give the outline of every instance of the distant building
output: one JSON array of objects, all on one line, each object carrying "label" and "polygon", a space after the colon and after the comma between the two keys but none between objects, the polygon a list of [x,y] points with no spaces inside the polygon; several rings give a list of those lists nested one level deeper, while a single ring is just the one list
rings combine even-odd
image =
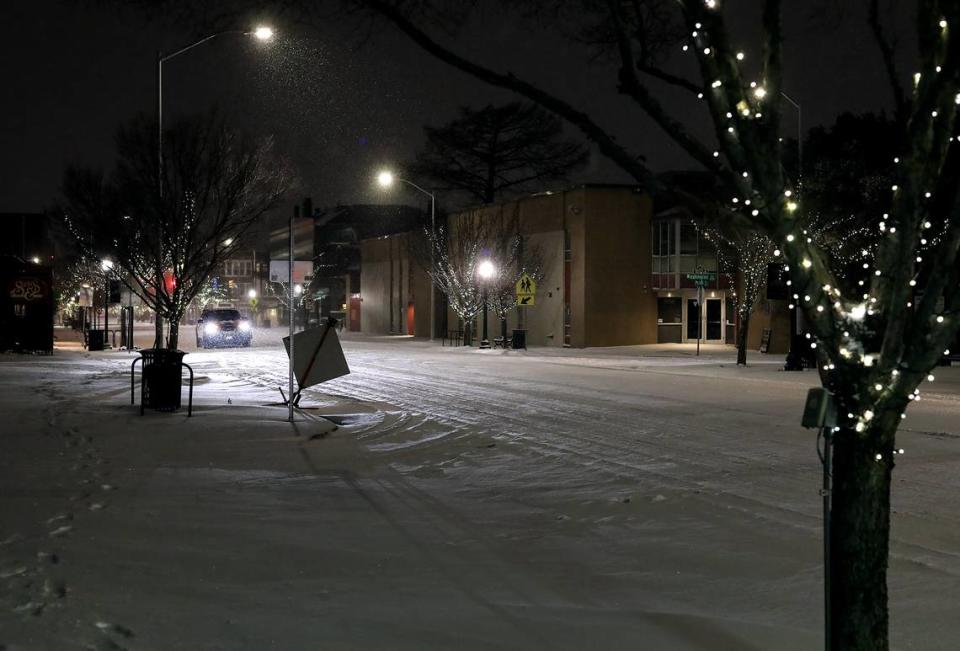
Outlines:
[{"label": "distant building", "polygon": [[[420,210],[404,205],[361,204],[345,205],[314,210],[306,200],[297,215],[310,214],[309,218],[297,217],[294,221],[295,261],[309,264],[309,272],[303,282],[305,294],[301,307],[302,314],[298,319],[303,319],[309,324],[316,324],[328,316],[343,320],[348,330],[360,331],[359,297],[361,290],[361,243],[364,239],[415,230],[424,224],[426,215]],[[289,257],[289,227],[285,225],[270,232],[270,259],[285,265]],[[284,292],[281,284],[273,282],[273,292],[265,291],[264,313],[273,318],[275,322],[286,322],[287,303],[276,298]]]},{"label": "distant building", "polygon": [[0,255],[0,352],[7,351],[52,353],[53,345],[54,294],[52,267],[24,260],[20,256]]},{"label": "distant building", "polygon": [[[651,198],[633,186],[587,185],[565,191],[540,194],[464,212],[484,220],[516,215],[521,233],[544,253],[544,273],[532,307],[514,309],[508,317],[508,332],[519,326],[522,309],[528,345],[583,347],[665,343],[734,343],[737,325],[731,297],[730,275],[720,268],[716,252],[694,223],[700,219],[682,207],[667,208],[654,214]],[[429,335],[430,281],[425,271],[411,257],[406,235],[368,239],[361,244],[362,331],[373,334]],[[768,352],[786,352],[790,333],[785,301],[764,298],[752,316],[749,345],[756,349],[768,328]],[[703,306],[697,302],[697,286],[687,275],[697,271],[714,273],[714,279],[705,286]],[[446,310],[438,318],[438,333],[462,329],[455,314]],[[499,321],[490,315],[490,338],[499,333]],[[459,215],[450,215],[449,224],[455,224]],[[473,330],[479,333],[479,316]]]}]

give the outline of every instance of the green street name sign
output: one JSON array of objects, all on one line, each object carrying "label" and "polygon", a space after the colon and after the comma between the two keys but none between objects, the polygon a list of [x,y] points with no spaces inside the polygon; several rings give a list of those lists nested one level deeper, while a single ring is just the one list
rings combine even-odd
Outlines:
[{"label": "green street name sign", "polygon": [[716,274],[713,272],[700,272],[698,273],[689,273],[685,275],[687,279],[699,285],[708,284],[706,283],[713,282],[716,278]]}]

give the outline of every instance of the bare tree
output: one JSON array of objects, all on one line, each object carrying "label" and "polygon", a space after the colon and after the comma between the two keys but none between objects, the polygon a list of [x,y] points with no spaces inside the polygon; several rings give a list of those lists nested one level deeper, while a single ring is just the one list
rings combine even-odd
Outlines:
[{"label": "bare tree", "polygon": [[109,257],[119,278],[156,313],[158,325],[154,347],[162,347],[162,320],[170,324],[166,346],[176,350],[178,343],[179,323],[189,304],[221,264],[237,249],[241,236],[277,203],[291,181],[286,166],[274,155],[272,141],[253,142],[230,129],[217,114],[180,121],[164,134],[164,177],[158,181],[156,149],[156,125],[142,118],[121,129],[117,137],[118,161],[110,178],[94,170],[71,168],[66,171],[63,187],[65,221],[83,253],[89,258]]},{"label": "bare tree", "polygon": [[478,110],[462,106],[457,119],[441,127],[425,127],[426,145],[418,155],[413,169],[418,176],[429,177],[440,190],[464,192],[474,201],[489,205],[509,193],[516,193],[544,187],[548,183],[566,179],[569,173],[582,167],[588,160],[589,153],[580,143],[562,139],[563,124],[560,119],[532,103],[513,102],[502,106],[489,105]]}]

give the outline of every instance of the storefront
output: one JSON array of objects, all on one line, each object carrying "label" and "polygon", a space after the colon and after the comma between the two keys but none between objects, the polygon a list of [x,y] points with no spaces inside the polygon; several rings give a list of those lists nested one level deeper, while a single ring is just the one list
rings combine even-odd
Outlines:
[{"label": "storefront", "polygon": [[[658,343],[693,343],[699,340],[708,343],[732,343],[735,329],[735,315],[729,293],[730,274],[720,268],[715,248],[703,233],[695,218],[682,207],[658,214],[652,223],[651,251],[652,287],[657,290],[657,309]],[[690,278],[690,274],[707,274],[713,278],[703,289],[703,303],[699,302],[697,284]]]},{"label": "storefront", "polygon": [[657,307],[658,343],[693,343],[699,340],[705,343],[733,343],[735,327],[735,318],[733,306],[726,290],[705,290],[702,305],[698,300],[697,289],[683,289],[675,291],[658,292]]}]

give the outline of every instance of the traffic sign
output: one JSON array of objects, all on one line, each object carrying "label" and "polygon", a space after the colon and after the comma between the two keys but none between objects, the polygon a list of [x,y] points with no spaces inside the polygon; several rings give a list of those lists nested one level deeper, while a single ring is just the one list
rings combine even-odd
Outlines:
[{"label": "traffic sign", "polygon": [[534,279],[529,274],[523,273],[516,284],[516,301],[518,306],[530,306],[534,305],[537,285]]}]

